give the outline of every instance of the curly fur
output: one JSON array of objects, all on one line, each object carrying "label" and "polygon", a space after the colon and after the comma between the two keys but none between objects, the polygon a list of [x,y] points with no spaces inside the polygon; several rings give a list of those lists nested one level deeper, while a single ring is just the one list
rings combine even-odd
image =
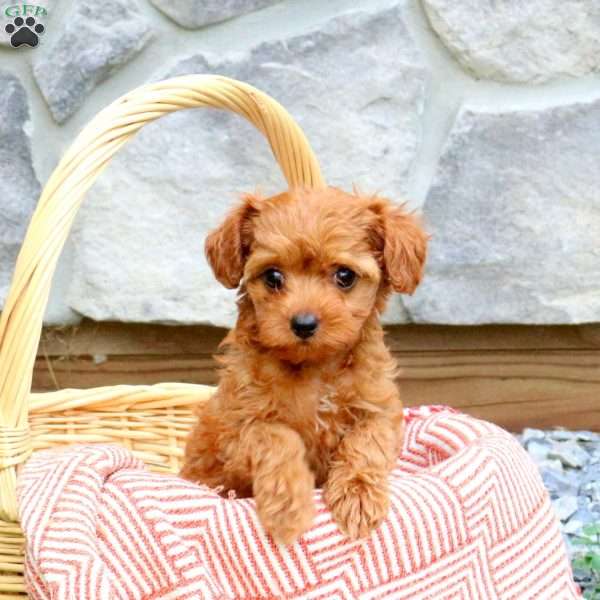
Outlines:
[{"label": "curly fur", "polygon": [[[219,388],[209,402],[197,407],[198,420],[188,439],[182,476],[188,479],[233,490],[240,496],[254,496],[262,524],[279,542],[290,543],[311,525],[313,514],[313,489],[323,485],[327,502],[341,529],[352,538],[364,537],[385,518],[389,506],[387,481],[402,439],[402,406],[395,383],[396,365],[384,343],[379,317],[391,292],[412,293],[420,281],[425,263],[427,236],[414,216],[385,199],[328,188],[321,190],[297,190],[269,198],[248,195],[206,240],[206,255],[217,279],[228,288],[239,288],[237,325],[223,340]],[[308,311],[318,316],[319,326],[316,334],[305,341],[297,337],[289,326],[292,315]],[[352,290],[341,290],[334,283],[333,272],[342,265],[360,275]],[[282,290],[269,289],[261,275],[274,266],[285,275]]]}]

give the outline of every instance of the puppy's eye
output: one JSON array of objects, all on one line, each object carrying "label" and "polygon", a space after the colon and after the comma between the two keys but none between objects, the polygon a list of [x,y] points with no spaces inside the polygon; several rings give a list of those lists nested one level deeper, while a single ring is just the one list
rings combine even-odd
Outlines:
[{"label": "puppy's eye", "polygon": [[270,268],[263,273],[262,278],[266,286],[274,290],[279,290],[282,288],[284,281],[284,276],[282,272],[274,268]]},{"label": "puppy's eye", "polygon": [[342,289],[351,289],[356,282],[357,278],[357,274],[348,267],[341,267],[337,269],[334,275],[334,280],[337,286]]}]

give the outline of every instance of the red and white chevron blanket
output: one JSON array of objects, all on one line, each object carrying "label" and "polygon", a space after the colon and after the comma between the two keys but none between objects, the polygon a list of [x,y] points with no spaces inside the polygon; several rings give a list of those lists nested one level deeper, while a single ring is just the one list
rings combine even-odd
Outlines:
[{"label": "red and white chevron blanket", "polygon": [[535,466],[511,435],[491,424],[441,408],[408,410],[404,449],[391,478],[393,504],[387,521],[366,540],[351,543],[336,529],[318,491],[314,492],[319,512],[312,529],[291,547],[276,546],[262,531],[251,499],[221,498],[216,491],[170,476],[152,474],[125,449],[112,446],[81,446],[35,454],[23,469],[19,481],[20,518],[26,537],[26,579],[31,598],[66,600],[280,598],[327,599],[462,600],[522,599],[565,600],[581,597],[572,577],[558,524]]}]

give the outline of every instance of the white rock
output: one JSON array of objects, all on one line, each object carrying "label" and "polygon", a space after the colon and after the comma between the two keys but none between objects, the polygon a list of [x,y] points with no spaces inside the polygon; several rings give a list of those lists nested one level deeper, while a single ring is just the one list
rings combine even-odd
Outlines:
[{"label": "white rock", "polygon": [[3,303],[6,298],[16,259],[26,228],[40,193],[40,185],[33,170],[30,142],[27,132],[30,126],[29,106],[25,90],[16,76],[0,69],[0,303]]},{"label": "white rock", "polygon": [[584,522],[577,519],[573,518],[561,527],[562,532],[571,535],[580,534],[585,524]]},{"label": "white rock", "polygon": [[569,495],[572,496],[576,496],[579,490],[579,486],[575,478],[566,473],[562,472],[562,463],[559,461],[554,461],[558,464],[551,468],[543,468],[540,466],[541,475],[545,486],[548,490],[552,497]]},{"label": "white rock", "polygon": [[547,471],[555,471],[559,473],[562,471],[563,466],[560,460],[554,459],[543,458],[536,463],[538,468],[542,474]]},{"label": "white rock", "polygon": [[279,2],[280,0],[156,0],[150,0],[154,5],[180,26],[191,29],[199,28],[209,24],[222,21],[263,8],[269,5]]},{"label": "white rock", "polygon": [[574,441],[578,439],[576,432],[560,428],[555,429],[549,432],[549,439],[557,441]]},{"label": "white rock", "polygon": [[578,504],[577,497],[573,496],[564,496],[552,501],[552,505],[554,510],[558,517],[562,522],[566,521],[576,512],[578,508]]},{"label": "white rock", "polygon": [[591,456],[574,442],[556,442],[548,454],[549,458],[559,459],[565,466],[573,468],[581,468],[588,464]]},{"label": "white rock", "polygon": [[600,148],[600,100],[538,110],[493,112],[464,108],[458,116],[439,162],[437,173],[424,206],[426,220],[433,235],[424,282],[405,303],[414,321],[456,324],[511,323],[547,324],[578,323],[600,320]]},{"label": "white rock", "polygon": [[583,430],[577,430],[573,431],[562,429],[557,429],[548,433],[550,438],[557,441],[574,441],[576,440],[586,442],[596,442],[600,440],[600,435],[594,432]]},{"label": "white rock", "polygon": [[586,492],[589,496],[592,502],[596,502],[596,503],[600,502],[600,480],[591,481],[582,485],[582,491]]},{"label": "white rock", "polygon": [[95,87],[142,50],[151,37],[151,29],[139,10],[136,0],[107,0],[103,2],[92,0],[78,0],[63,21],[63,29],[52,46],[46,47],[35,53],[33,72],[36,80],[55,120],[61,124],[77,110]]},{"label": "white rock", "polygon": [[[266,194],[284,190],[285,183],[262,135],[238,117],[219,111],[180,111],[146,127],[120,153],[89,194],[75,232],[77,252],[69,301],[74,310],[95,319],[231,325],[236,311],[232,295],[216,283],[202,254],[205,232],[217,225],[240,193],[258,188]],[[352,12],[331,20],[305,35],[258,45],[248,53],[216,58],[199,53],[182,59],[167,73],[161,72],[156,78],[200,72],[217,72],[252,83],[281,102],[299,122],[313,146],[329,183],[349,188],[356,182],[365,190],[381,191],[398,198],[405,190],[420,137],[420,117],[424,98],[427,73],[403,23],[403,1],[392,8]]]},{"label": "white rock", "polygon": [[522,435],[522,443],[526,445],[532,440],[541,440],[545,439],[545,432],[541,430],[532,428],[524,428]]},{"label": "white rock", "polygon": [[597,516],[592,513],[587,507],[584,508],[580,507],[573,515],[569,520],[570,521],[566,525],[570,527],[563,527],[563,530],[567,530],[568,533],[572,533],[573,529],[577,531],[577,527],[582,528],[586,526],[591,525],[597,522]]},{"label": "white rock", "polygon": [[516,1],[468,0],[422,0],[432,26],[444,44],[459,62],[477,77],[507,82],[532,82],[537,83],[561,76],[579,76],[600,70],[600,3],[596,0],[538,0]]},{"label": "white rock", "polygon": [[585,442],[596,443],[600,442],[600,436],[597,432],[593,432],[585,430],[579,430],[575,432],[577,440]]},{"label": "white rock", "polygon": [[527,446],[527,451],[530,456],[534,459],[536,463],[540,463],[547,460],[551,449],[551,444],[544,440],[531,440]]}]

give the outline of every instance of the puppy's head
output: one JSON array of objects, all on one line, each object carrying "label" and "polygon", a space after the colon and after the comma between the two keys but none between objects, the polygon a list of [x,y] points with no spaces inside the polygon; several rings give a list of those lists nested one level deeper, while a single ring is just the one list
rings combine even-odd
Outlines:
[{"label": "puppy's head", "polygon": [[209,235],[206,242],[206,255],[216,277],[227,288],[241,287],[243,305],[253,314],[244,322],[256,342],[282,359],[294,363],[322,361],[351,349],[358,342],[367,318],[383,308],[390,290],[411,294],[421,279],[426,253],[427,236],[414,217],[386,199],[349,194],[333,188],[317,190],[297,190],[265,199],[249,195],[229,214],[224,223]]}]

